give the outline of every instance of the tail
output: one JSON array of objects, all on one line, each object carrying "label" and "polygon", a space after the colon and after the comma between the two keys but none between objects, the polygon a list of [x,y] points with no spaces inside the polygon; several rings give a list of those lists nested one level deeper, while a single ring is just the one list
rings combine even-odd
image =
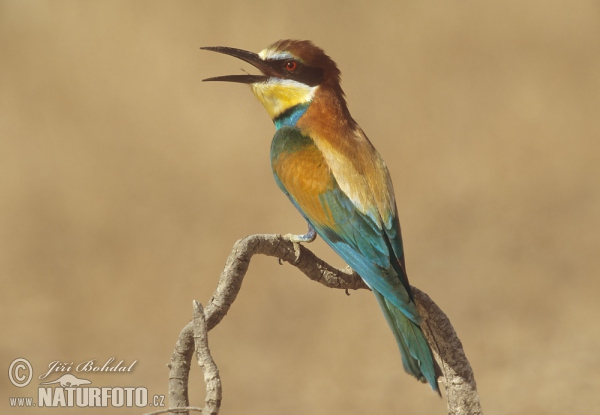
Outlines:
[{"label": "tail", "polygon": [[420,381],[424,383],[428,382],[432,389],[441,396],[437,381],[437,379],[441,374],[439,367],[433,357],[431,350],[419,325],[410,320],[405,314],[385,299],[382,294],[374,290],[373,291],[376,297],[389,325],[392,330],[401,353],[403,365],[406,372],[415,377]]}]

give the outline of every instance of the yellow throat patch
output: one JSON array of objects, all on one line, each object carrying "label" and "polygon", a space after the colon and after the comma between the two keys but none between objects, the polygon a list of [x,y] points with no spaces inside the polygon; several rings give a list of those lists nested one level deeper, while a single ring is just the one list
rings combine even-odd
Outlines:
[{"label": "yellow throat patch", "polygon": [[263,105],[272,119],[274,119],[288,109],[300,104],[309,103],[313,98],[316,90],[318,86],[312,87],[290,79],[284,79],[272,78],[266,82],[250,84],[252,91],[256,97]]}]

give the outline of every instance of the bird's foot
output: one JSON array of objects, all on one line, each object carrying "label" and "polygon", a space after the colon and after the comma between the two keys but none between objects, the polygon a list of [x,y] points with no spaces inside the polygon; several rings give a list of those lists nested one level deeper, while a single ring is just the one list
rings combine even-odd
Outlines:
[{"label": "bird's foot", "polygon": [[317,235],[316,231],[315,230],[309,222],[308,226],[308,230],[307,233],[302,235],[288,234],[284,235],[284,238],[294,243],[308,243],[312,242],[316,239]]}]

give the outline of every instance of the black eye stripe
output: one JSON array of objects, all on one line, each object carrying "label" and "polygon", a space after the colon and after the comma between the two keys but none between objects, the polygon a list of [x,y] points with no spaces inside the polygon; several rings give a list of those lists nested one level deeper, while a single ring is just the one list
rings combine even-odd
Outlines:
[{"label": "black eye stripe", "polygon": [[292,72],[291,72],[286,69],[286,65],[291,59],[287,58],[285,59],[279,59],[270,61],[269,64],[276,76],[283,79],[291,79],[310,86],[318,86],[323,80],[323,69],[305,65],[297,60],[293,60],[297,65],[296,69]]}]

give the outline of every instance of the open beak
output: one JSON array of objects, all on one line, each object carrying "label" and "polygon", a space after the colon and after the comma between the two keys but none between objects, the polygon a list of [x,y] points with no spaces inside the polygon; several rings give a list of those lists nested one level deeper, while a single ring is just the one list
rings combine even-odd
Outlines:
[{"label": "open beak", "polygon": [[220,53],[232,56],[240,59],[252,65],[261,71],[263,75],[252,75],[248,74],[242,75],[230,75],[213,77],[202,80],[205,81],[222,81],[249,84],[266,81],[273,72],[272,68],[255,53],[239,49],[227,47],[202,47],[201,49]]}]

